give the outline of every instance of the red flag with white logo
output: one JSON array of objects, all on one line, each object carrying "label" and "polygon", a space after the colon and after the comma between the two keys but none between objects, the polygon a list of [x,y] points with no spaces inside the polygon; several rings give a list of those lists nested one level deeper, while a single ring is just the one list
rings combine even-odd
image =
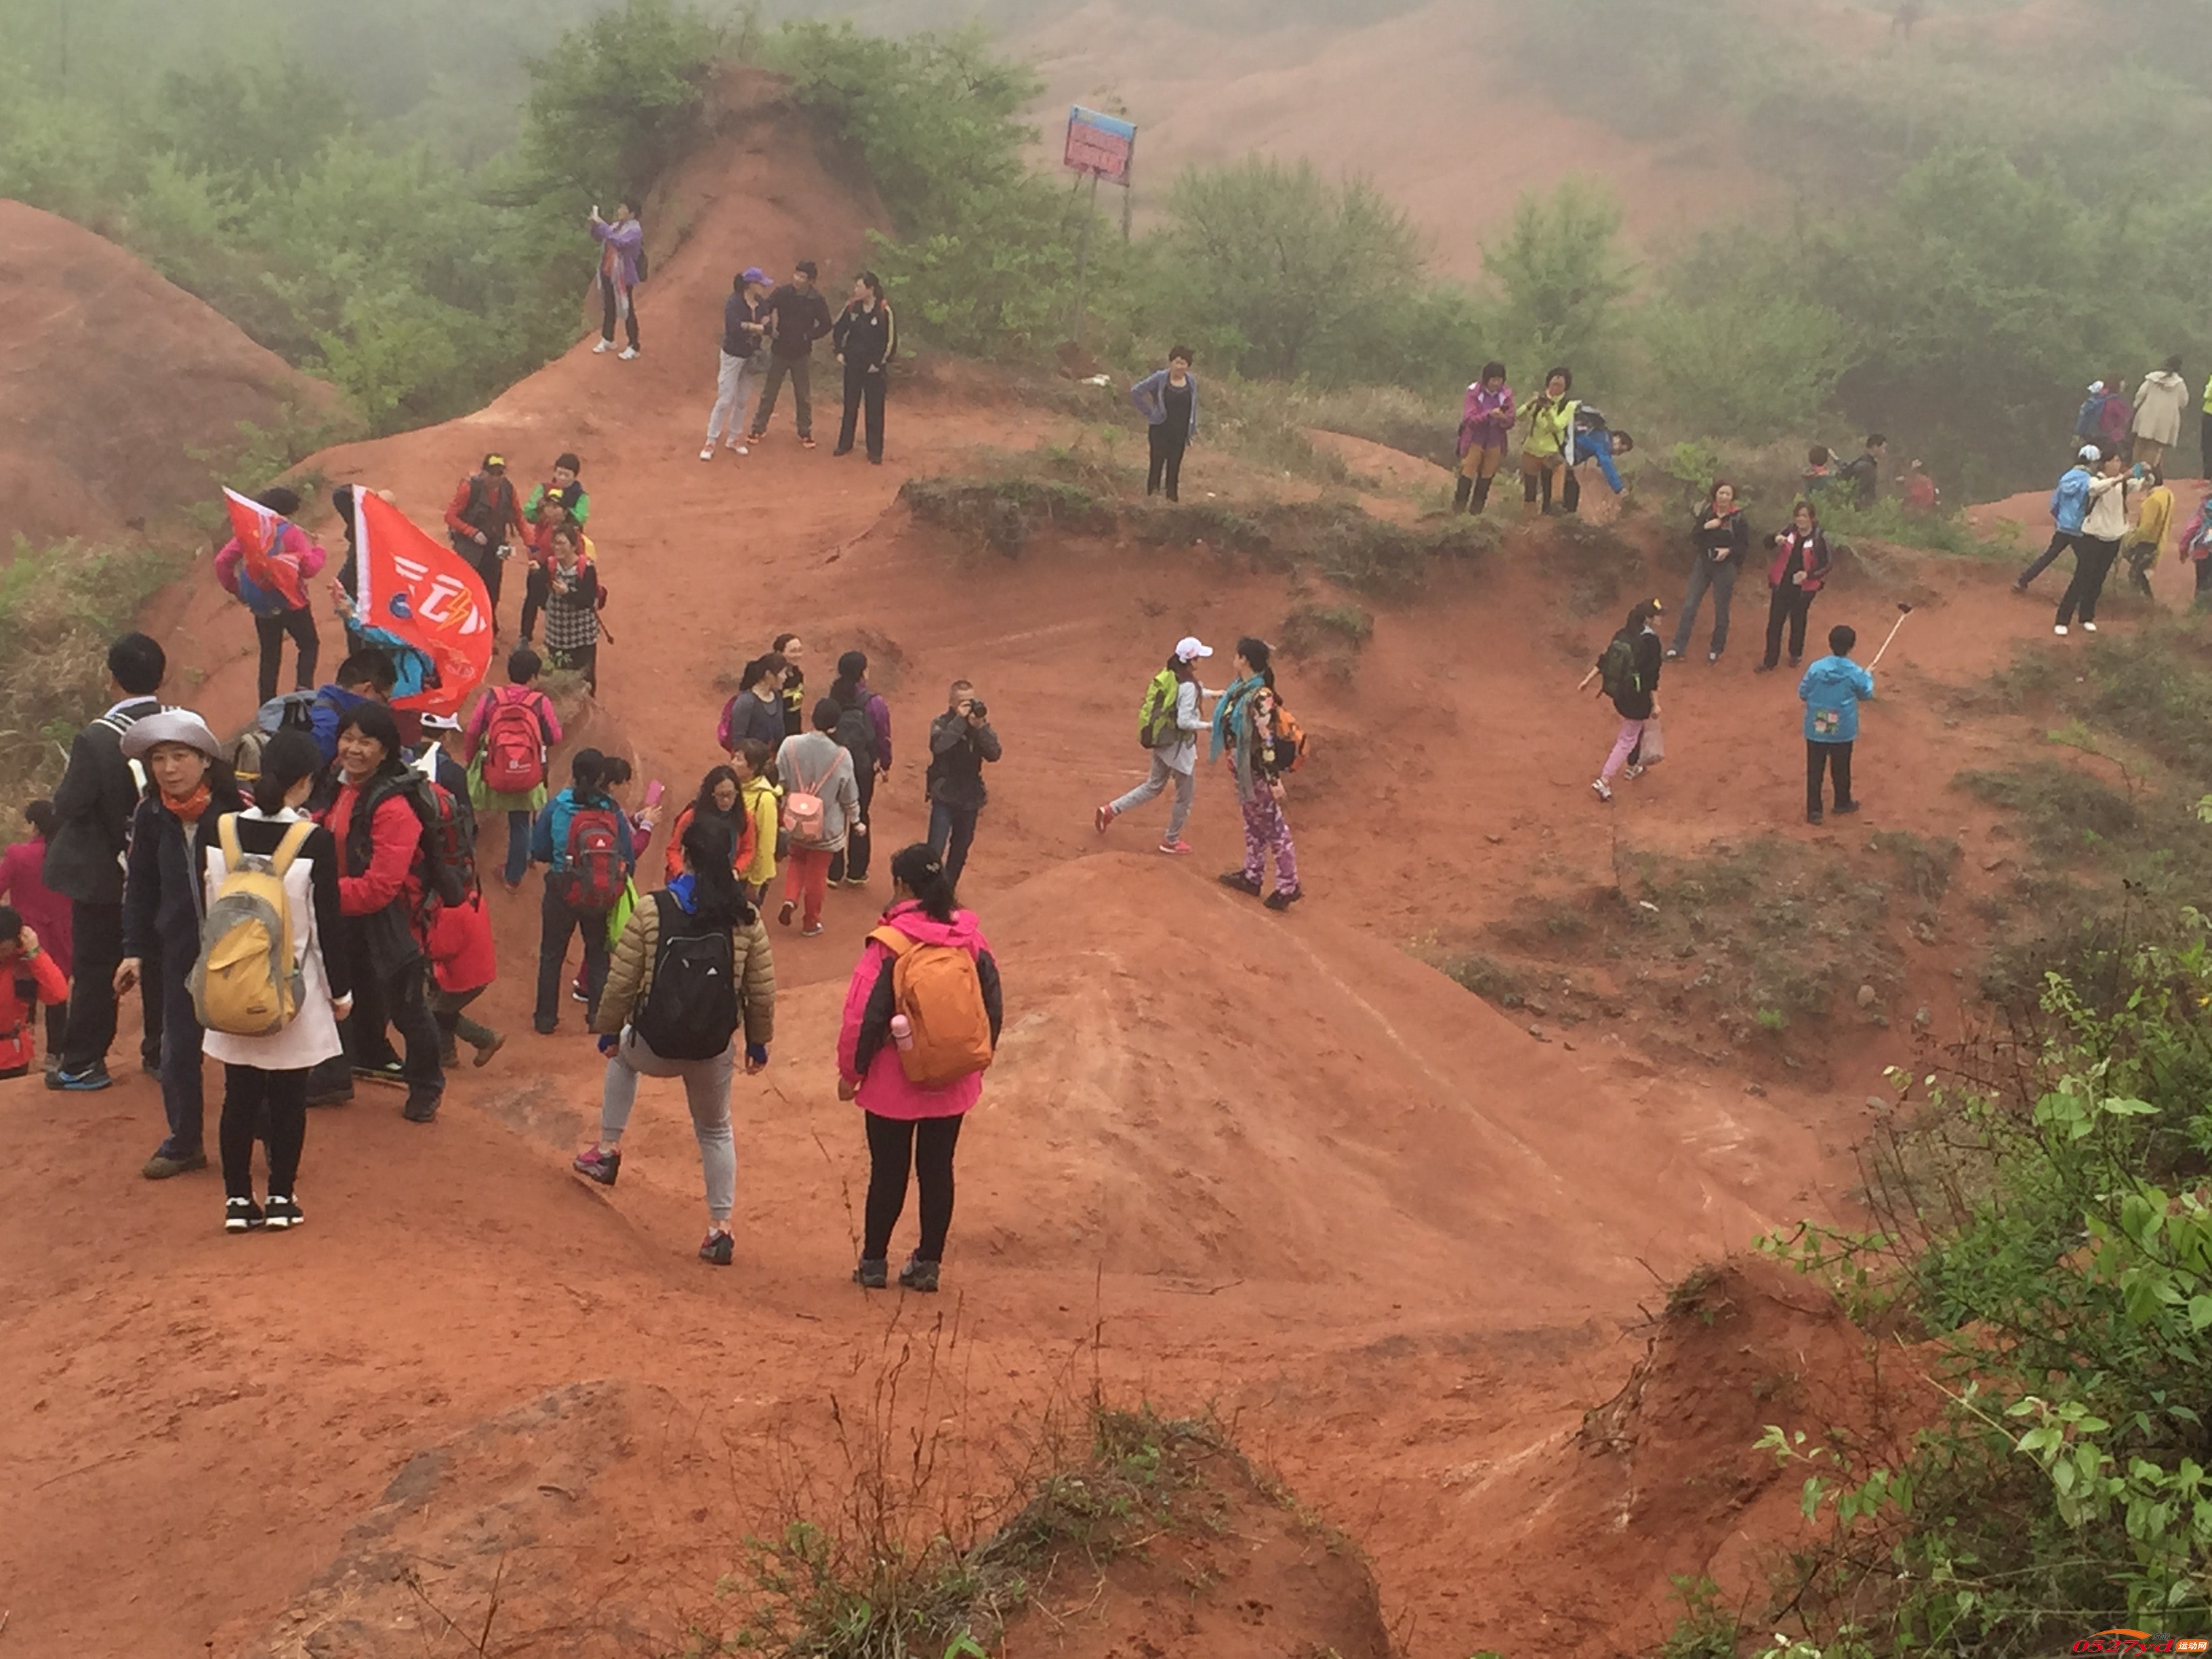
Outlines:
[{"label": "red flag with white logo", "polygon": [[244,578],[256,590],[281,602],[286,609],[305,609],[307,600],[299,553],[308,543],[304,532],[271,509],[226,487],[223,491],[234,535],[240,549]]},{"label": "red flag with white logo", "polygon": [[427,657],[431,670],[424,690],[393,699],[397,708],[441,714],[455,714],[488,672],[494,643],[492,613],[487,589],[478,574],[447,546],[425,533],[375,493],[362,488],[355,497],[358,580],[356,619],[361,625],[386,631]]}]

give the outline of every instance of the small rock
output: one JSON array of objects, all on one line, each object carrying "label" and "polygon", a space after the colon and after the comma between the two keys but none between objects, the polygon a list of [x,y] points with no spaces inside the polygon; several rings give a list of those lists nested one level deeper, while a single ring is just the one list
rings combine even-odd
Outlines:
[{"label": "small rock", "polygon": [[1870,1007],[1876,1002],[1878,994],[1875,988],[1869,984],[1862,984],[1858,988],[1856,994],[1857,1006],[1863,1009]]},{"label": "small rock", "polygon": [[1933,926],[1923,921],[1913,924],[1911,930],[1914,938],[1924,945],[1933,945],[1936,941],[1936,934]]},{"label": "small rock", "polygon": [[1768,1092],[1763,1085],[1756,1082],[1746,1084],[1743,1092],[1748,1096],[1765,1097]]},{"label": "small rock", "polygon": [[1872,1016],[1872,1023],[1878,1027],[1883,1029],[1887,1029],[1891,1024],[1888,1016],[1885,1013],[1878,1012]]},{"label": "small rock", "polygon": [[1923,1004],[1916,1012],[1913,1021],[1915,1027],[1923,1030],[1928,1029],[1932,1024],[1932,1011]]},{"label": "small rock", "polygon": [[1504,836],[1486,833],[1486,841],[1492,845],[1503,844]]},{"label": "small rock", "polygon": [[1985,872],[1992,872],[2002,867],[2008,861],[2002,855],[1985,861],[1981,866]]},{"label": "small rock", "polygon": [[1560,1044],[1565,1052],[1575,1052],[1576,1045],[1570,1042],[1564,1042]]},{"label": "small rock", "polygon": [[1882,1096],[1870,1095],[1865,1097],[1865,1104],[1870,1109],[1877,1110],[1886,1109],[1888,1103]]},{"label": "small rock", "polygon": [[1529,1036],[1540,1042],[1548,1042],[1549,1038],[1540,1025],[1531,1024],[1528,1029]]},{"label": "small rock", "polygon": [[1955,980],[1963,980],[1965,974],[1964,968],[1955,967],[1951,971],[1951,976]]}]

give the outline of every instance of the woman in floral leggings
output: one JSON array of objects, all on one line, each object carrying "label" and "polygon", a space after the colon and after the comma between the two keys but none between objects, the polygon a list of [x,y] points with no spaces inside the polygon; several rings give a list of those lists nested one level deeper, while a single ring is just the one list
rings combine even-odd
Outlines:
[{"label": "woman in floral leggings", "polygon": [[1275,866],[1275,886],[1264,901],[1268,908],[1284,911],[1302,897],[1291,835],[1281,807],[1285,792],[1282,780],[1296,757],[1279,731],[1269,647],[1261,640],[1248,638],[1239,641],[1235,657],[1237,678],[1222,696],[1214,720],[1213,754],[1229,753],[1243,817],[1246,851],[1243,867],[1221,875],[1221,884],[1256,896],[1264,890],[1267,863],[1271,854]]}]

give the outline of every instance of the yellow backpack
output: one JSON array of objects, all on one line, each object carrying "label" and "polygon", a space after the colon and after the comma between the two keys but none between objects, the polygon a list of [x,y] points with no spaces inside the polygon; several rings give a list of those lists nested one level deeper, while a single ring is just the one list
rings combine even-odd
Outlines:
[{"label": "yellow backpack", "polygon": [[201,951],[186,980],[198,1021],[206,1030],[244,1036],[270,1036],[284,1030],[298,1014],[304,997],[303,976],[297,967],[284,877],[315,826],[307,820],[291,825],[275,854],[265,856],[242,853],[235,814],[226,814],[218,821],[219,841],[225,861],[225,875],[203,921]]}]

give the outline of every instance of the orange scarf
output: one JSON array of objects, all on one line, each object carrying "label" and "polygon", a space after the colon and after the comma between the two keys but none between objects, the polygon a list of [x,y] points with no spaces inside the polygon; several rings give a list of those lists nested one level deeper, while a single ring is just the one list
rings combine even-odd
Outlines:
[{"label": "orange scarf", "polygon": [[210,803],[212,791],[204,778],[192,793],[181,799],[172,797],[164,791],[161,793],[161,803],[182,822],[188,832],[194,830]]}]

